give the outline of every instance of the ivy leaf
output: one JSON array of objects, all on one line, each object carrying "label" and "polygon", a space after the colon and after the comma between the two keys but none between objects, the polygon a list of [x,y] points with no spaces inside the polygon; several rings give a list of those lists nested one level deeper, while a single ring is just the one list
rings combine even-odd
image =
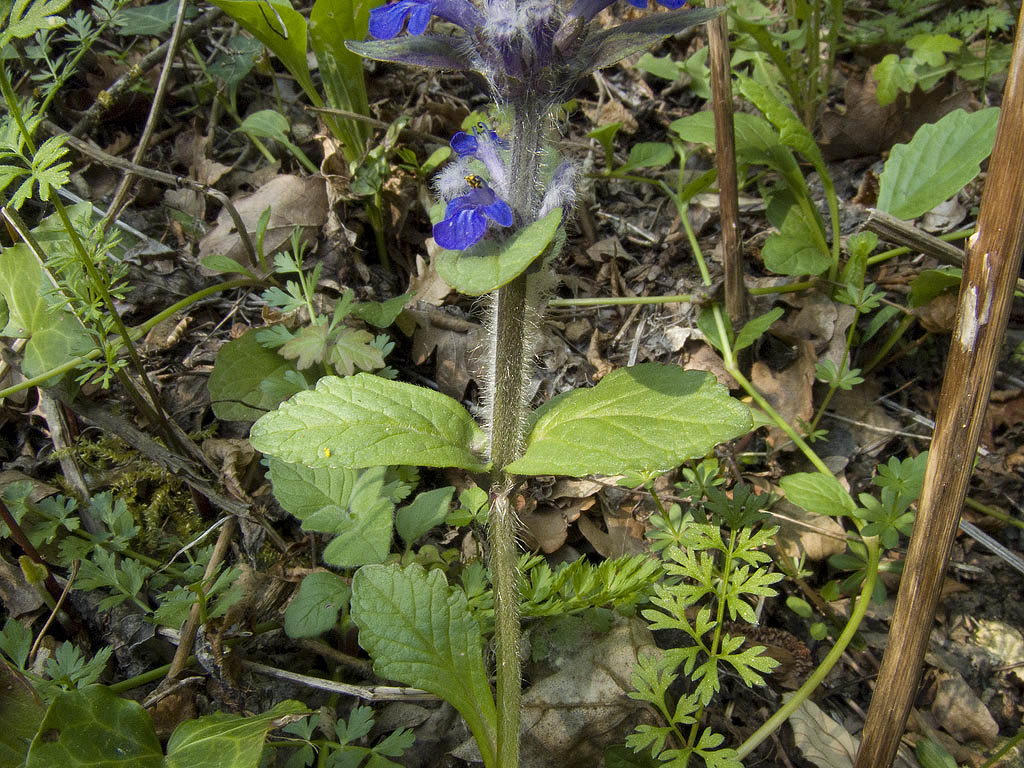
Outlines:
[{"label": "ivy leaf", "polygon": [[675,366],[647,363],[614,371],[593,388],[560,394],[537,410],[524,455],[506,468],[510,473],[527,475],[558,474],[574,476],[669,470],[689,458],[703,456],[717,444],[745,433],[750,427],[750,412],[708,373],[683,370]]},{"label": "ivy leaf", "polygon": [[220,768],[256,768],[259,764],[268,731],[308,714],[308,708],[299,701],[285,700],[261,715],[246,717],[217,713],[186,721],[176,728],[167,745],[166,768],[195,768],[216,766]]},{"label": "ivy leaf", "polygon": [[496,712],[482,657],[482,645],[478,624],[469,612],[465,592],[448,586],[440,570],[425,571],[419,564],[403,568],[373,565],[360,568],[353,580],[352,617],[360,629],[359,642],[374,659],[374,670],[382,676],[429,691],[451,703],[466,721],[487,764],[493,764],[496,748]]},{"label": "ivy leaf", "polygon": [[[215,417],[227,421],[253,421],[274,408],[283,400],[299,391],[305,380],[297,370],[295,364],[261,345],[259,341],[260,331],[250,330],[239,338],[229,342],[220,348],[207,385]],[[291,379],[289,374],[299,378]]]},{"label": "ivy leaf", "polygon": [[402,465],[463,468],[472,471],[482,471],[488,465],[477,456],[485,442],[484,433],[464,408],[454,399],[440,393],[410,384],[392,381],[365,373],[349,377],[326,377],[320,380],[315,390],[299,393],[276,411],[260,418],[253,426],[250,436],[253,446],[264,454],[313,468],[328,467],[360,468],[373,466]]},{"label": "ivy leaf", "polygon": [[166,768],[160,744],[148,714],[137,702],[119,698],[103,686],[91,686],[59,694],[50,705],[28,752],[26,768],[147,768]]},{"label": "ivy leaf", "polygon": [[[4,691],[0,699],[0,721],[5,725],[0,731],[0,766],[23,766],[31,743],[45,715],[45,707],[27,678],[7,664],[0,664],[0,690]],[[15,621],[8,618],[8,623]]]}]

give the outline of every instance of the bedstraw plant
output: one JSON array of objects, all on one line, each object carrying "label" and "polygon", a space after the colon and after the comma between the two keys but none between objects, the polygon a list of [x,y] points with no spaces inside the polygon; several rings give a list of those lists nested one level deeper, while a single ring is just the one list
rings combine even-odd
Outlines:
[{"label": "bedstraw plant", "polygon": [[[477,73],[488,83],[498,119],[455,134],[450,143],[455,158],[436,176],[437,206],[433,235],[441,250],[435,268],[452,287],[469,296],[488,296],[489,369],[484,391],[485,421],[481,427],[456,400],[427,389],[366,374],[321,379],[315,390],[300,393],[252,426],[251,439],[257,449],[283,462],[336,471],[390,465],[454,467],[470,471],[488,491],[489,568],[494,594],[496,702],[484,666],[480,631],[461,590],[449,588],[441,572],[416,565],[363,565],[352,581],[351,615],[379,674],[433,692],[450,701],[467,721],[486,765],[508,768],[518,765],[520,676],[519,560],[512,495],[520,476],[666,471],[750,429],[750,413],[708,374],[650,363],[615,371],[593,388],[562,393],[530,413],[528,394],[534,344],[546,296],[557,281],[553,269],[572,207],[577,169],[547,143],[553,112],[582,76],[648,48],[668,36],[714,17],[716,10],[683,10],[678,0],[660,0],[671,9],[603,30],[594,18],[614,0],[488,0],[397,0],[371,12],[368,40],[348,42],[351,51],[382,61]],[[449,24],[428,32],[432,17]]]}]

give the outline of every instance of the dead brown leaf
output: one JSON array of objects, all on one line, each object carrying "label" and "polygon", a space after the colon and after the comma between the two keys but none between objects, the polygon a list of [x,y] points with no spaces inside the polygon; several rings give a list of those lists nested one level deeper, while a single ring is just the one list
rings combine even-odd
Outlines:
[{"label": "dead brown leaf", "polygon": [[[282,175],[276,177],[254,193],[235,201],[235,206],[250,236],[255,236],[258,221],[267,208],[272,209],[264,240],[264,252],[268,257],[286,247],[296,226],[301,229],[302,239],[308,243],[314,242],[320,229],[325,223],[328,209],[325,183],[322,178]],[[228,212],[223,209],[218,216],[216,226],[201,241],[199,247],[200,260],[214,253],[227,256],[244,264],[248,259]]]},{"label": "dead brown leaf", "polygon": [[[767,365],[759,361],[753,364],[751,377],[754,385],[782,417],[790,424],[795,424],[798,420],[809,421],[813,415],[812,389],[816,359],[813,342],[806,340],[797,340],[796,345],[798,354],[796,360],[782,371],[775,371]],[[774,448],[788,444],[792,447],[788,438],[782,430],[776,426],[770,426],[768,430],[767,441]]]}]

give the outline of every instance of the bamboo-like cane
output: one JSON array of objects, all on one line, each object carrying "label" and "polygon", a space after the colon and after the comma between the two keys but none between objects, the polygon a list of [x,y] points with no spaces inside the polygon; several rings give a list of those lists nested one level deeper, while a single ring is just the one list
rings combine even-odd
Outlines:
[{"label": "bamboo-like cane", "polygon": [[983,193],[977,233],[968,242],[957,316],[938,407],[936,423],[916,524],[910,542],[887,645],[862,737],[855,768],[883,768],[892,764],[918,684],[942,582],[958,524],[1011,304],[1024,246],[1024,174],[1020,173],[1024,154],[1024,39],[1021,34],[1022,10],[988,174]]}]

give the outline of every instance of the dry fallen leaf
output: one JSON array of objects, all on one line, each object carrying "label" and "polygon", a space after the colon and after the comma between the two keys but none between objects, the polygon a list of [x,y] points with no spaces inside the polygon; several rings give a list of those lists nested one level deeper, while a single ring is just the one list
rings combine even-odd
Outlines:
[{"label": "dry fallen leaf", "polygon": [[[813,343],[807,340],[797,340],[796,345],[798,353],[796,360],[782,371],[775,371],[767,365],[759,361],[754,363],[751,376],[752,382],[784,420],[792,424],[798,420],[809,421],[813,414],[812,388],[814,380],[815,357]],[[767,441],[774,449],[791,443],[783,431],[774,425],[768,428]]]},{"label": "dry fallen leaf", "polygon": [[983,703],[957,671],[938,672],[935,697],[931,707],[931,712],[943,729],[962,742],[980,740],[989,746],[993,746],[998,735],[999,726]]},{"label": "dry fallen leaf", "polygon": [[[312,242],[325,222],[328,208],[325,184],[323,178],[282,175],[273,179],[254,193],[233,203],[251,237],[255,237],[258,220],[267,208],[272,209],[264,240],[264,252],[268,257],[286,247],[295,228],[300,227],[303,241]],[[212,254],[224,255],[245,265],[247,257],[231,218],[225,209],[218,216],[216,226],[199,243],[200,260]]]},{"label": "dry fallen leaf", "polygon": [[[834,720],[810,700],[804,700],[788,719],[793,731],[794,742],[805,758],[820,768],[852,768],[858,748],[858,742],[841,724]],[[790,693],[783,698],[789,699]]]}]

